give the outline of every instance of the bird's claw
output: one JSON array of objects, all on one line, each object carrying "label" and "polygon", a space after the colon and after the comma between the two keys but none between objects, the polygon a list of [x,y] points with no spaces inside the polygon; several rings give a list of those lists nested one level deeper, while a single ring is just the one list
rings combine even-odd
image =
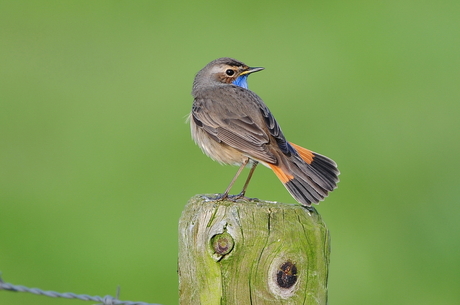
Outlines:
[{"label": "bird's claw", "polygon": [[222,201],[226,200],[234,202],[236,202],[239,200],[245,200],[253,202],[260,200],[257,198],[252,198],[244,196],[244,193],[240,193],[235,195],[229,195],[224,193],[222,194],[216,194],[216,196],[207,196],[203,195],[202,198],[203,198],[207,201]]}]

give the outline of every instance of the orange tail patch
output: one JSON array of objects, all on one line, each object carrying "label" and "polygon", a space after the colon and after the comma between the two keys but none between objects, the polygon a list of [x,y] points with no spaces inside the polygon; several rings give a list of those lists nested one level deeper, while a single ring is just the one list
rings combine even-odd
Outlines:
[{"label": "orange tail patch", "polygon": [[291,180],[295,178],[291,175],[284,173],[281,168],[277,166],[272,164],[268,164],[273,171],[283,184],[285,184]]},{"label": "orange tail patch", "polygon": [[311,164],[313,161],[314,156],[313,152],[307,149],[297,145],[291,142],[288,143],[292,146],[293,146],[300,156],[307,164]]}]

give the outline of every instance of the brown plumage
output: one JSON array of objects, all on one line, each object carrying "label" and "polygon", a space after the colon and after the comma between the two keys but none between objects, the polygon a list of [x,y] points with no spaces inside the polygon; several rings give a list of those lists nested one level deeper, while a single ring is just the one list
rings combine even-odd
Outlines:
[{"label": "brown plumage", "polygon": [[210,63],[197,73],[194,81],[192,93],[194,101],[190,118],[192,137],[206,155],[223,164],[241,165],[239,170],[226,190],[218,199],[224,199],[228,197],[228,193],[236,179],[246,165],[251,163],[252,167],[242,192],[234,197],[238,198],[244,196],[245,191],[254,170],[259,162],[271,168],[294,198],[299,202],[307,206],[322,200],[337,186],[339,172],[335,162],[326,157],[287,141],[275,119],[260,97],[246,88],[246,78],[251,73],[259,71],[264,68],[251,68],[239,61],[229,58],[220,58]]}]

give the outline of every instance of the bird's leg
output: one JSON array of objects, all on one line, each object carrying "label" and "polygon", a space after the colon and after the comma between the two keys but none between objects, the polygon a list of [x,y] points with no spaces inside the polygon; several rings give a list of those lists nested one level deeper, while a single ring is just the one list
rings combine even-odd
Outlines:
[{"label": "bird's leg", "polygon": [[[236,195],[231,199],[236,199],[244,197],[247,187],[258,164],[258,162],[256,161],[252,161],[254,162],[251,168],[246,181],[241,192],[237,195]],[[249,159],[248,160],[249,162]]]},{"label": "bird's leg", "polygon": [[227,188],[223,194],[219,195],[216,199],[217,200],[223,200],[227,198],[228,198],[228,194],[230,191],[233,185],[244,168],[248,163],[249,162],[249,158],[244,161],[243,162],[232,180]]}]

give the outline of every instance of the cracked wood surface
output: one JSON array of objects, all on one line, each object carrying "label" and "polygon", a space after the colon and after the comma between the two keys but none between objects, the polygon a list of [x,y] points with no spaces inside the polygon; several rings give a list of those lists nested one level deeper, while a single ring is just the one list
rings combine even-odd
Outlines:
[{"label": "cracked wood surface", "polygon": [[179,222],[179,276],[180,304],[204,304],[208,305],[219,304],[261,304],[327,304],[327,282],[330,248],[329,232],[317,211],[312,208],[308,210],[300,205],[278,203],[259,200],[213,201],[198,195],[192,198],[185,208]]}]

